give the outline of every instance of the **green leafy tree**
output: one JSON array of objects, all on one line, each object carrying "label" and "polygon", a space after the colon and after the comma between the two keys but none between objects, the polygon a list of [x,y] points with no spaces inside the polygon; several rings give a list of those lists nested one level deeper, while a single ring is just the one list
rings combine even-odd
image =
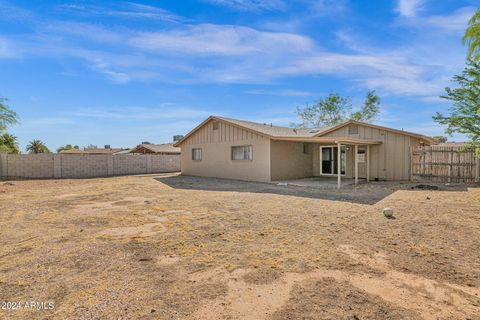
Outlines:
[{"label": "green leafy tree", "polygon": [[26,147],[26,151],[31,154],[48,153],[50,153],[50,151],[46,145],[40,140],[36,139],[32,140]]},{"label": "green leafy tree", "polygon": [[0,146],[2,146],[2,152],[4,152],[18,154],[20,153],[17,137],[13,135],[8,133],[3,133],[5,134],[0,135]]},{"label": "green leafy tree", "polygon": [[365,101],[363,106],[360,111],[355,112],[350,115],[351,119],[355,120],[369,123],[374,121],[378,115],[380,111],[380,98],[376,95],[374,89],[367,92]]},{"label": "green leafy tree", "polygon": [[454,75],[453,80],[458,86],[454,88],[447,87],[445,90],[446,94],[442,98],[452,101],[453,106],[449,110],[449,114],[445,115],[437,112],[433,119],[440,124],[447,126],[445,132],[450,135],[454,133],[466,134],[474,144],[480,143],[480,61],[467,60],[467,65],[464,69],[461,75]]},{"label": "green leafy tree", "polygon": [[57,147],[57,152],[60,153],[62,151],[69,150],[74,148],[71,144],[67,144],[67,145],[62,146],[58,148]]},{"label": "green leafy tree", "polygon": [[438,143],[446,143],[448,140],[449,139],[445,136],[433,136],[432,139]]},{"label": "green leafy tree", "polygon": [[463,39],[463,43],[468,46],[468,51],[467,58],[477,61],[480,60],[480,8],[476,10],[476,11],[469,21],[468,23],[468,27],[465,32]]},{"label": "green leafy tree", "polygon": [[315,104],[307,104],[304,108],[297,107],[296,113],[302,122],[299,124],[292,124],[292,126],[303,128],[329,126],[333,126],[350,119],[365,122],[371,122],[375,120],[379,113],[380,109],[380,98],[376,95],[374,90],[370,90],[367,94],[364,104],[358,111],[352,112],[352,106],[350,98],[341,96],[337,93],[330,93],[326,98],[320,99]]},{"label": "green leafy tree", "polygon": [[15,111],[11,110],[7,104],[7,99],[3,98],[0,98],[0,133],[5,130],[6,130],[7,126],[10,125],[14,124],[18,122],[18,116]]}]

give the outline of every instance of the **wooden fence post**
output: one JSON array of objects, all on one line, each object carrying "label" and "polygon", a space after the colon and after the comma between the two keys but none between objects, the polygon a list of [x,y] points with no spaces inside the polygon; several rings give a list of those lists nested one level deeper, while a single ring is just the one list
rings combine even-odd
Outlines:
[{"label": "wooden fence post", "polygon": [[413,181],[413,171],[414,163],[413,165],[414,160],[413,147],[411,146],[409,147],[410,155],[410,167],[409,172],[410,170],[409,175],[410,179],[408,180]]},{"label": "wooden fence post", "polygon": [[476,169],[475,182],[480,182],[480,156],[478,159],[477,157],[476,164]]},{"label": "wooden fence post", "polygon": [[451,150],[449,150],[449,158],[448,175],[448,182],[450,183],[452,179],[451,180],[452,170],[453,154],[453,149]]},{"label": "wooden fence post", "polygon": [[5,178],[8,176],[7,169],[7,154],[2,153],[1,155],[0,153],[0,178]]}]

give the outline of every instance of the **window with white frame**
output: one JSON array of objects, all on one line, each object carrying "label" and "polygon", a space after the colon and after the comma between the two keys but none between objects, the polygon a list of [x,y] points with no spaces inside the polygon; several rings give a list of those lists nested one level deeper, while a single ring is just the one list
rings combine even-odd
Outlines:
[{"label": "window with white frame", "polygon": [[202,159],[202,149],[200,148],[193,148],[192,151],[192,160],[197,161],[201,161]]},{"label": "window with white frame", "polygon": [[246,145],[248,146],[233,146],[232,148],[232,152],[231,154],[232,160],[252,160],[253,158],[253,149],[251,145]]}]

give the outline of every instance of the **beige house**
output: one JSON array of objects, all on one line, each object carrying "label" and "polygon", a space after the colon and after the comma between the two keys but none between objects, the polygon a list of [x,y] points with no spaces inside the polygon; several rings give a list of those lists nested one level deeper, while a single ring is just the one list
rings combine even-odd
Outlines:
[{"label": "beige house", "polygon": [[422,145],[430,145],[436,143],[431,139],[422,135],[385,127],[350,120],[336,126],[311,129],[296,129],[214,116],[210,116],[174,145],[181,148],[181,166],[182,174],[189,175],[267,182],[320,176],[336,178],[340,187],[342,178],[354,178],[357,184],[358,179],[405,180],[410,179],[410,148]]}]

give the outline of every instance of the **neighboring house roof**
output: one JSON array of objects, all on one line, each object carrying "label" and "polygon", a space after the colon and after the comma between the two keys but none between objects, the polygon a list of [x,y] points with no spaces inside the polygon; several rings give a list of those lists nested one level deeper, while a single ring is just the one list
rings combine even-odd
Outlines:
[{"label": "neighboring house roof", "polygon": [[119,148],[107,148],[109,149],[101,148],[84,148],[84,152],[90,154],[114,154],[118,152],[122,151],[125,149]]},{"label": "neighboring house roof", "polygon": [[169,144],[141,144],[135,147],[128,151],[128,153],[164,153],[179,154],[181,153],[181,149],[177,147],[176,147],[171,143]]},{"label": "neighboring house roof", "polygon": [[[305,141],[320,142],[320,139],[315,139],[323,136],[328,133],[336,130],[350,124],[357,124],[361,125],[412,136],[423,140],[431,144],[435,144],[434,140],[426,136],[405,131],[352,120],[349,120],[335,126],[309,129],[297,129],[278,126],[274,126],[270,124],[247,121],[215,116],[210,116],[186,135],[180,140],[173,145],[176,146],[180,146],[182,142],[189,138],[193,134],[211,120],[221,121],[243,128],[247,129],[256,133],[267,137],[273,139],[297,140],[303,138]],[[356,139],[347,138],[353,141]]]},{"label": "neighboring house roof", "polygon": [[59,153],[66,154],[114,154],[122,151],[126,149],[118,148],[112,148],[108,149],[100,148],[86,148],[82,150],[73,148],[73,149],[64,150]]},{"label": "neighboring house roof", "polygon": [[86,154],[86,152],[82,150],[73,148],[72,149],[64,150],[60,151],[61,154]]}]

